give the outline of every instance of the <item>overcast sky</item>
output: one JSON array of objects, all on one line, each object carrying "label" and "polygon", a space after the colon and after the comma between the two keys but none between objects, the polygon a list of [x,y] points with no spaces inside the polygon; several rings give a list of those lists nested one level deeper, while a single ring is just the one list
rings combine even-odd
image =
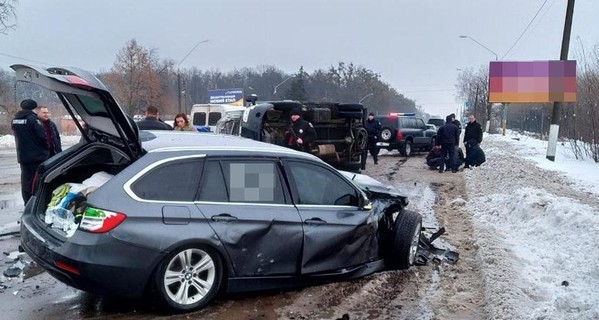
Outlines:
[{"label": "overcast sky", "polygon": [[[468,35],[497,54],[500,60],[558,60],[560,51],[567,0],[384,0],[368,1],[346,0],[175,0],[163,1],[98,0],[92,1],[70,0],[18,0],[18,27],[6,35],[0,35],[0,68],[7,69],[11,64],[35,61],[59,65],[75,66],[92,71],[105,71],[110,69],[117,53],[127,41],[135,38],[144,47],[157,50],[160,58],[171,58],[178,62],[200,41],[210,39],[197,47],[180,66],[186,68],[195,66],[201,69],[218,69],[225,72],[236,68],[274,65],[289,73],[296,72],[302,65],[307,72],[335,65],[340,61],[349,62],[368,68],[381,75],[382,79],[432,114],[444,115],[456,111],[463,103],[455,98],[455,83],[460,69],[488,67],[488,62],[495,59],[495,55],[468,38],[462,39],[458,35]],[[583,48],[588,51],[599,42],[599,0],[577,0],[575,6],[569,57],[573,59]],[[519,42],[507,53],[538,11],[537,16]]]}]

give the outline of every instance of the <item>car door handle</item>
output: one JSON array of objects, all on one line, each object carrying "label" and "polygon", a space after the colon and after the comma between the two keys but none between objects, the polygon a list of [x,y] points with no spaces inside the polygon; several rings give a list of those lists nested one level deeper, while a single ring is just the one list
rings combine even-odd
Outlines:
[{"label": "car door handle", "polygon": [[218,222],[219,221],[226,222],[230,222],[238,220],[238,218],[229,214],[223,213],[224,214],[215,215],[211,217],[211,220],[214,221]]},{"label": "car door handle", "polygon": [[309,219],[305,220],[306,225],[307,224],[320,225],[327,224],[327,222],[319,218],[311,218],[313,219]]}]

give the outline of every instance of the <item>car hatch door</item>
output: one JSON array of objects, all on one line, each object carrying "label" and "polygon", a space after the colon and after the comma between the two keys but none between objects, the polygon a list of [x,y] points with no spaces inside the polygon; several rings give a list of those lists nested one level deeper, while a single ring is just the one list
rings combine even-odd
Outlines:
[{"label": "car hatch door", "polygon": [[[38,85],[56,93],[69,113],[76,118],[83,120],[87,128],[101,132],[112,140],[118,141],[122,149],[135,159],[141,154],[141,143],[137,127],[133,121],[126,115],[101,81],[89,72],[74,68],[61,68],[57,67],[45,68],[20,64],[10,66],[16,73],[17,81],[31,83]],[[83,130],[82,134],[86,134],[87,130]]]}]

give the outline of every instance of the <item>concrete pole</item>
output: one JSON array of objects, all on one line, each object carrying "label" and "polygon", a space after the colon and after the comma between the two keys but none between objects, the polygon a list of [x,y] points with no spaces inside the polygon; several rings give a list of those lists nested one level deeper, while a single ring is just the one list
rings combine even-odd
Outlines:
[{"label": "concrete pole", "polygon": [[[551,123],[548,140],[548,145],[546,158],[551,161],[555,161],[556,150],[559,133],[559,128],[561,113],[562,102],[554,102]],[[571,29],[575,0],[568,0],[565,21],[562,43],[560,58],[560,60],[567,60],[569,48]]]}]

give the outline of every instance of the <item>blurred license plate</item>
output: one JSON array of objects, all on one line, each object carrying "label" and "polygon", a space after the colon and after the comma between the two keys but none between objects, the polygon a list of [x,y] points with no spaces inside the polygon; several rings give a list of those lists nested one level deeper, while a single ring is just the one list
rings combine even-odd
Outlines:
[{"label": "blurred license plate", "polygon": [[379,146],[389,146],[389,143],[383,142],[377,142],[376,145]]}]

